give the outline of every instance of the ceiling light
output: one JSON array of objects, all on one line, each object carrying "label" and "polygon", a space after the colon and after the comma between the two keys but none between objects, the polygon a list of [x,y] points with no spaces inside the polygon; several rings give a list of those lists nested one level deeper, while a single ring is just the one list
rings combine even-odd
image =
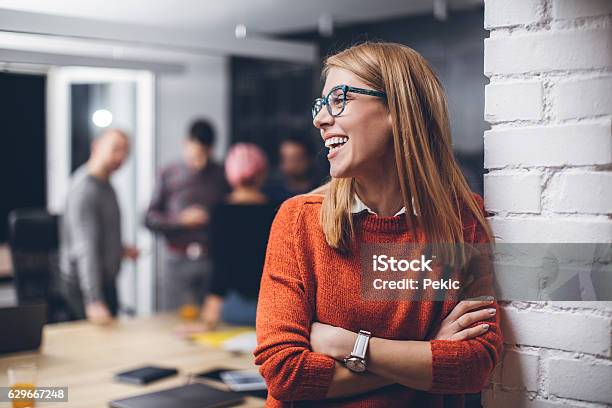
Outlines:
[{"label": "ceiling light", "polygon": [[93,122],[95,126],[102,128],[108,127],[112,122],[113,118],[113,116],[111,112],[105,109],[99,109],[94,112],[92,116],[92,122]]},{"label": "ceiling light", "polygon": [[237,39],[241,39],[246,38],[247,34],[247,30],[246,25],[242,24],[238,24],[235,28],[235,36]]}]

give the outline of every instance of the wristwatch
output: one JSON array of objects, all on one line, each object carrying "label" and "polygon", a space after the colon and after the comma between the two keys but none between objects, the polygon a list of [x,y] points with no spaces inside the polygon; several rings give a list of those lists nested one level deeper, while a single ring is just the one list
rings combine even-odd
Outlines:
[{"label": "wristwatch", "polygon": [[370,331],[360,330],[359,332],[352,352],[343,360],[346,367],[352,371],[360,373],[365,371],[367,367],[367,364],[365,359],[369,342],[371,335]]}]

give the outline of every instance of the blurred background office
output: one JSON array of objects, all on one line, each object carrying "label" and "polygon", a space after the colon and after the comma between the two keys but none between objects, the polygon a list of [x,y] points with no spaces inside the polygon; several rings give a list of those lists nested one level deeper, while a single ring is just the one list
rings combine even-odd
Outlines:
[{"label": "blurred background office", "polygon": [[[87,160],[92,139],[106,128],[120,128],[130,135],[131,155],[111,179],[121,210],[122,238],[138,248],[140,255],[135,262],[124,262],[117,281],[122,315],[148,315],[162,309],[166,260],[171,256],[163,241],[146,228],[143,221],[154,193],[158,173],[181,158],[190,123],[203,117],[216,131],[211,159],[222,164],[230,147],[238,142],[258,145],[268,162],[268,177],[260,188],[272,203],[312,189],[324,182],[328,170],[325,150],[311,122],[310,105],[321,92],[320,71],[322,58],[357,41],[378,40],[400,42],[416,49],[433,65],[447,90],[455,152],[473,190],[482,194],[484,112],[484,87],[487,81],[483,73],[483,0],[350,0],[297,2],[291,6],[279,0],[251,2],[234,0],[211,4],[190,0],[179,2],[134,0],[95,2],[68,0],[0,0],[0,197],[0,304],[26,303],[42,297],[62,305],[46,283],[53,280],[58,242],[54,227],[63,211],[71,173]],[[64,319],[59,311],[54,320]]]}]

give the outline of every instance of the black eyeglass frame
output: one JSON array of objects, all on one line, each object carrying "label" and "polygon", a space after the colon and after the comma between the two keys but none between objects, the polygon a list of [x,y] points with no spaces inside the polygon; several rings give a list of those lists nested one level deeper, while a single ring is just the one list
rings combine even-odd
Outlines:
[{"label": "black eyeglass frame", "polygon": [[323,106],[326,106],[329,113],[332,117],[336,117],[342,114],[346,106],[346,96],[342,100],[342,107],[337,114],[333,114],[331,106],[329,103],[329,99],[333,92],[339,89],[342,89],[345,96],[349,92],[350,92],[372,96],[384,99],[387,97],[385,92],[349,86],[347,85],[337,85],[331,89],[325,97],[321,98],[316,98],[313,103],[311,110],[312,116],[314,120],[317,115],[321,110]]}]

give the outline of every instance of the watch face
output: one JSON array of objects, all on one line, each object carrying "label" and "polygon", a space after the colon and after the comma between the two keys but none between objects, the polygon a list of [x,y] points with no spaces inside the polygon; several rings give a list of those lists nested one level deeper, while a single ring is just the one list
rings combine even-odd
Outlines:
[{"label": "watch face", "polygon": [[366,370],[366,366],[364,361],[361,359],[354,357],[347,359],[346,364],[347,368],[355,372],[362,372]]}]

